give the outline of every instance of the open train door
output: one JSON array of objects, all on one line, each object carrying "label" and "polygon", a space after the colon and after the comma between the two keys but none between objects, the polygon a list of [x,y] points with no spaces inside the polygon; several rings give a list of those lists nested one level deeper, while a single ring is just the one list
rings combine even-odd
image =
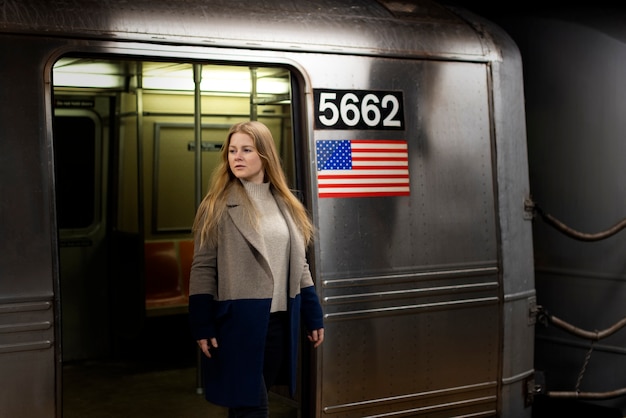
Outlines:
[{"label": "open train door", "polygon": [[[196,346],[188,329],[187,306],[189,272],[193,250],[191,230],[196,208],[206,191],[210,176],[219,161],[221,146],[232,123],[254,118],[266,124],[272,132],[291,185],[306,200],[304,133],[306,126],[300,118],[302,103],[293,111],[291,89],[298,89],[291,70],[280,64],[259,66],[238,61],[229,65],[207,61],[200,63],[154,60],[143,57],[131,60],[112,56],[104,57],[63,57],[54,64],[53,77],[55,111],[53,133],[59,232],[60,286],[63,381],[63,412],[74,411],[72,401],[81,388],[66,382],[72,371],[84,366],[114,364],[146,368],[196,366]],[[96,81],[101,74],[129,81],[127,86],[99,87]],[[81,71],[90,71],[90,84],[81,86],[72,85]],[[308,386],[309,368],[304,366],[302,379]],[[145,341],[159,342],[146,351]],[[201,383],[197,377],[197,386],[188,389],[201,392]]]}]

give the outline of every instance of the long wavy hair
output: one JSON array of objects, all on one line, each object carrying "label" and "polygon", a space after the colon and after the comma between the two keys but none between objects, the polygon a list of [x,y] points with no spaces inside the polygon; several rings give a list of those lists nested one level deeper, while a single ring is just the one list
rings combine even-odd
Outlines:
[{"label": "long wavy hair", "polygon": [[228,149],[232,135],[239,132],[250,136],[263,165],[264,171],[264,182],[270,182],[270,188],[276,197],[285,203],[293,219],[300,231],[305,241],[305,245],[309,244],[313,237],[313,225],[303,204],[297,199],[288,186],[271,132],[263,123],[256,121],[244,121],[231,126],[226,140],[222,147],[220,155],[220,162],[213,172],[209,189],[206,195],[201,202],[196,214],[193,226],[194,233],[200,233],[200,245],[204,245],[205,241],[215,245],[217,241],[217,227],[225,211],[228,192],[232,187],[243,196],[244,206],[253,225],[257,224],[258,215],[241,182],[233,173],[230,168],[228,158]]}]

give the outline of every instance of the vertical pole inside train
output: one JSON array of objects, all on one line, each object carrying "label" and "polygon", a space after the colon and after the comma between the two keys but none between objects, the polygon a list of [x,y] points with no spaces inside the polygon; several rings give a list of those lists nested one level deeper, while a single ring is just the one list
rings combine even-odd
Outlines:
[{"label": "vertical pole inside train", "polygon": [[195,198],[196,208],[198,207],[203,197],[202,186],[202,127],[201,92],[202,70],[202,64],[193,64],[194,90],[194,129],[195,151],[194,157],[195,159]]},{"label": "vertical pole inside train", "polygon": [[250,93],[250,120],[258,120],[257,97],[257,68],[253,67],[250,67],[251,90]]},{"label": "vertical pole inside train", "polygon": [[[136,123],[137,135],[137,174],[138,190],[141,192],[137,194],[138,220],[138,231],[139,237],[144,237],[145,228],[144,225],[144,189],[143,160],[143,142],[141,139],[143,136],[143,81],[142,72],[143,74],[143,64],[139,61],[137,64],[137,80],[136,97],[137,119]],[[143,253],[143,242],[140,249]]]},{"label": "vertical pole inside train", "polygon": [[[195,207],[198,208],[203,197],[202,188],[202,125],[201,96],[202,64],[193,64],[194,90],[194,134],[195,148],[194,152],[195,164]],[[196,384],[196,394],[203,394],[203,389],[201,367],[201,350],[197,347]]]}]

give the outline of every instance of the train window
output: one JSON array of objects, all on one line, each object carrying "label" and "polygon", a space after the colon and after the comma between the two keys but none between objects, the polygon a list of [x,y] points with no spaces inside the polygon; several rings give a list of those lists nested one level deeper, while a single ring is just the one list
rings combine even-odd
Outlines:
[{"label": "train window", "polygon": [[[102,156],[102,163],[107,169],[113,195],[107,196],[115,230],[133,233],[144,231],[146,239],[175,234],[185,235],[190,232],[196,208],[208,186],[210,176],[218,161],[220,148],[232,123],[252,119],[264,122],[272,131],[290,181],[295,189],[295,165],[292,126],[291,90],[292,77],[289,69],[277,66],[239,65],[139,60],[134,61],[96,58],[64,57],[54,65],[53,78],[56,108],[86,108],[99,115],[103,122],[103,131],[111,147]],[[70,165],[85,164],[89,150],[73,147],[65,160],[59,160],[61,172],[74,170]],[[67,213],[71,221],[85,223],[94,216],[93,202],[80,206],[67,204],[80,215]],[[64,128],[70,131],[79,126],[77,120],[65,120],[71,125]],[[61,124],[54,137],[63,136]],[[84,175],[80,181],[89,182]]]},{"label": "train window", "polygon": [[99,122],[95,114],[84,112],[58,112],[54,119],[54,128],[56,135],[55,150],[57,214],[59,228],[72,230],[89,228],[95,223],[98,212],[97,207],[99,188],[97,183],[99,171],[98,163],[99,153]]}]

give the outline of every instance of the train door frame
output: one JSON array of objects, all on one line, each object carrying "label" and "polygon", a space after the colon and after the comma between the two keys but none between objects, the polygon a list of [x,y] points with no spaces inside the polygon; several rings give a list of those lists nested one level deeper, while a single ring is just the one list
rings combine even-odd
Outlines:
[{"label": "train door frame", "polygon": [[[308,131],[310,127],[305,112],[309,95],[307,95],[307,74],[293,62],[264,50],[255,57],[247,55],[228,56],[228,60],[216,55],[215,50],[201,51],[194,56],[194,60],[198,62],[218,63],[225,65],[279,67],[288,70],[290,75],[291,133],[292,154],[294,162],[293,172],[295,188],[300,191],[300,197],[306,206],[310,208],[312,197],[311,182],[309,178],[309,168],[306,163],[308,150]],[[163,60],[159,49],[141,48],[129,55],[122,47],[114,47],[108,46],[94,49],[78,48],[71,51],[64,51],[63,56],[74,55],[100,57],[113,60],[122,59],[144,62],[156,59]],[[111,160],[109,164],[113,164],[111,172],[111,183],[114,188],[115,180],[115,156],[119,149],[117,133],[111,133],[112,145]],[[314,368],[302,367],[300,378],[301,386],[300,393],[307,393],[310,389],[308,375]],[[167,59],[173,62],[183,62],[190,58],[184,52],[168,55]],[[300,402],[300,408],[313,408],[317,402],[299,394]],[[253,111],[254,102],[251,98],[250,118],[256,118],[256,111]],[[139,215],[143,209],[141,202],[142,197],[138,196]],[[120,123],[117,115],[111,123],[119,127]],[[145,238],[145,233],[138,235],[139,245]],[[310,354],[303,353],[306,362],[311,360]],[[115,211],[112,206],[108,216],[115,216]],[[123,252],[134,247],[130,246],[117,250]],[[138,189],[143,193],[140,179],[138,179]],[[111,206],[117,198],[108,197]],[[111,318],[112,323],[119,323],[120,319]],[[58,363],[57,369],[62,370],[62,363]],[[61,57],[58,56],[50,61],[55,62]],[[50,141],[56,141],[53,132]],[[143,221],[139,218],[139,226],[144,225]],[[62,385],[59,390],[62,398],[63,389]],[[60,276],[57,276],[55,281],[59,282]],[[51,82],[51,88],[53,93],[54,87]],[[59,313],[62,305],[58,305]],[[195,152],[201,152],[198,147]],[[140,114],[138,110],[138,119]]]}]

